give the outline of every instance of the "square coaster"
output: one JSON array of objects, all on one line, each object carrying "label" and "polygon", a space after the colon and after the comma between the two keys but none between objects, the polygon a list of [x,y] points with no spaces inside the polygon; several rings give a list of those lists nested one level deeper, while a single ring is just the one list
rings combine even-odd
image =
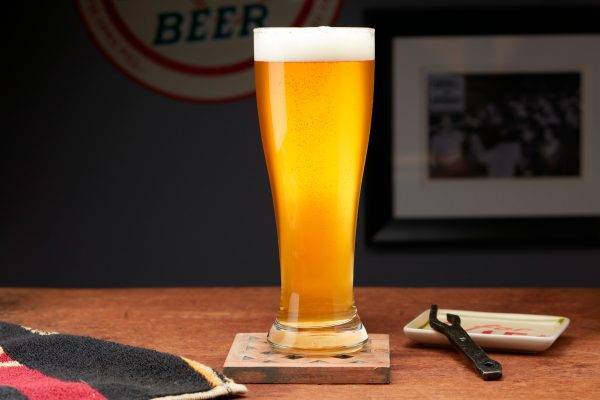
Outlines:
[{"label": "square coaster", "polygon": [[301,383],[324,384],[390,384],[390,361],[389,334],[370,334],[368,342],[360,352],[324,357],[305,356],[292,354],[285,354],[274,351],[266,339],[267,333],[238,333],[234,340],[224,365],[224,374],[240,383]]}]

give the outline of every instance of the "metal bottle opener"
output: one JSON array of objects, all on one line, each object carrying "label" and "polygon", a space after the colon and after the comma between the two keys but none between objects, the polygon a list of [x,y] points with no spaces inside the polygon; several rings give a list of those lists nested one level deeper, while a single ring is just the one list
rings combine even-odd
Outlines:
[{"label": "metal bottle opener", "polygon": [[460,326],[460,316],[452,314],[447,314],[447,318],[451,325],[449,325],[438,320],[437,315],[438,310],[437,305],[432,305],[430,310],[429,321],[430,326],[436,331],[445,335],[453,345],[469,359],[472,361],[476,370],[484,380],[496,380],[502,378],[502,367],[500,363],[488,357],[482,348],[473,341],[465,330]]}]

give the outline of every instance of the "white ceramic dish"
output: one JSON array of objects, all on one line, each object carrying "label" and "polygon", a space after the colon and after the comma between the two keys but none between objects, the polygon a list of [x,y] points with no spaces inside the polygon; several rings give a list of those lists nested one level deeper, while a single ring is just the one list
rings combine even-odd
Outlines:
[{"label": "white ceramic dish", "polygon": [[[539,315],[498,313],[440,309],[438,313],[438,319],[445,322],[447,313],[459,315],[461,319],[461,326],[467,331],[474,341],[484,348],[493,349],[533,352],[543,351],[550,347],[569,325],[570,321],[567,317]],[[447,338],[430,327],[428,322],[430,310],[426,310],[406,325],[404,331],[405,335],[416,342],[435,345],[450,345]]]}]

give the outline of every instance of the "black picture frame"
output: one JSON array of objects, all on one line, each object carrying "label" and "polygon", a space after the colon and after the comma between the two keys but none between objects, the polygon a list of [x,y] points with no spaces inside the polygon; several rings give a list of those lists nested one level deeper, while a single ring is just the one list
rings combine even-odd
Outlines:
[{"label": "black picture frame", "polygon": [[501,245],[596,246],[600,243],[600,216],[458,218],[396,219],[392,213],[392,130],[391,43],[393,37],[444,36],[526,35],[553,34],[599,34],[600,7],[590,6],[566,7],[541,7],[495,7],[439,9],[434,8],[422,9],[374,9],[365,11],[365,25],[376,28],[376,66],[375,93],[371,134],[365,172],[365,221],[367,244],[373,246],[399,247],[404,246],[459,245]]}]

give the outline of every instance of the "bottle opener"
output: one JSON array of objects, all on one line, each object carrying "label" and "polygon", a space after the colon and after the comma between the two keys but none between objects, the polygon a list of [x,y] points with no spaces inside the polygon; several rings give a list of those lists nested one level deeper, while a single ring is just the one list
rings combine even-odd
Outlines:
[{"label": "bottle opener", "polygon": [[451,343],[471,361],[483,380],[496,380],[502,378],[502,367],[500,363],[488,357],[484,350],[472,340],[466,331],[460,325],[461,321],[459,315],[447,314],[447,319],[450,324],[444,323],[437,318],[438,309],[437,305],[432,305],[430,310],[429,321],[430,326],[436,331],[445,335]]}]

